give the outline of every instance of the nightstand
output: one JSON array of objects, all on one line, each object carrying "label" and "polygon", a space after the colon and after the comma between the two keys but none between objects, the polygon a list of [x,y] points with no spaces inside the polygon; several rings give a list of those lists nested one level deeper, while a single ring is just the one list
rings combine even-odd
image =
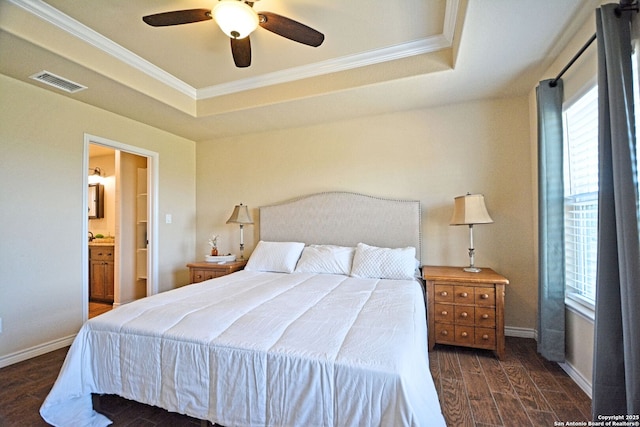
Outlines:
[{"label": "nightstand", "polygon": [[199,262],[187,264],[190,272],[190,283],[197,283],[214,278],[223,276],[241,270],[245,267],[247,260],[238,260],[236,261],[223,263],[219,264],[220,263]]},{"label": "nightstand", "polygon": [[426,281],[426,289],[429,351],[438,343],[494,350],[499,359],[504,359],[505,344],[504,331],[504,306],[505,286],[509,283],[508,279],[489,268],[482,268],[481,272],[475,273],[465,272],[462,267],[445,267],[423,266],[423,277]]}]

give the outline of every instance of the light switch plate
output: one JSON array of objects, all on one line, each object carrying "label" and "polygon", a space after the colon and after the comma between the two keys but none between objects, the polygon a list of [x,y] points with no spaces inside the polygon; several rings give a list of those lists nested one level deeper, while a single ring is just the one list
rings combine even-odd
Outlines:
[{"label": "light switch plate", "polygon": [[166,214],[165,216],[165,220],[166,224],[171,224],[172,222],[172,215],[170,214]]}]

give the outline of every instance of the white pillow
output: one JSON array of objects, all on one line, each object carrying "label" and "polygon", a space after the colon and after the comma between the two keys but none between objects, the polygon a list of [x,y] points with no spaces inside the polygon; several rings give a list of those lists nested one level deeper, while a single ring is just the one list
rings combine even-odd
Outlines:
[{"label": "white pillow", "polygon": [[294,271],[297,262],[304,247],[304,243],[296,242],[271,242],[259,241],[248,261],[245,270],[254,271],[262,271],[290,273]]},{"label": "white pillow", "polygon": [[365,278],[398,279],[413,279],[415,268],[415,247],[410,247],[393,249],[370,246],[363,243],[359,243],[356,248],[351,272],[351,276]]},{"label": "white pillow", "polygon": [[354,255],[355,248],[331,245],[310,245],[305,247],[295,269],[295,272],[349,275]]}]

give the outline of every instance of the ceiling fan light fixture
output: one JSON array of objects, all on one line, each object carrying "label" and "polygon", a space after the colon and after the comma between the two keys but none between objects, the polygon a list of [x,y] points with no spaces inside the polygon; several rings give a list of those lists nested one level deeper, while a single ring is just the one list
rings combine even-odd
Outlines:
[{"label": "ceiling fan light fixture", "polygon": [[259,25],[259,18],[254,9],[243,1],[235,0],[219,0],[218,4],[213,8],[212,13],[214,19],[224,33],[231,38],[242,39],[250,35]]}]

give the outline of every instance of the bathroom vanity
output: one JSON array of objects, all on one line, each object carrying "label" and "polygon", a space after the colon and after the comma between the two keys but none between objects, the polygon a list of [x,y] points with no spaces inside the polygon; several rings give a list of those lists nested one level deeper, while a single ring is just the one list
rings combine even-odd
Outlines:
[{"label": "bathroom vanity", "polygon": [[89,297],[91,301],[103,302],[110,303],[114,303],[114,277],[115,269],[114,263],[115,259],[114,254],[114,244],[105,244],[95,243],[89,245]]}]

